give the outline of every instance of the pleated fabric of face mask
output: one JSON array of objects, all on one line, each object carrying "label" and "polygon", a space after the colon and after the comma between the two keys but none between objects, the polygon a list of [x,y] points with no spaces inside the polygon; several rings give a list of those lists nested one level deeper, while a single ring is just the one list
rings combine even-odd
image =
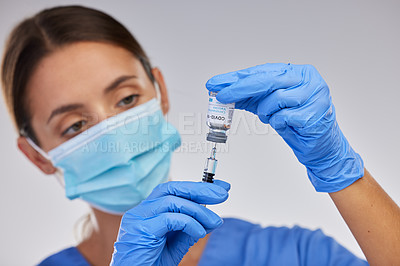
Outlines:
[{"label": "pleated fabric of face mask", "polygon": [[181,144],[180,136],[177,130],[164,119],[159,103],[155,98],[145,103],[103,121],[48,152],[48,156],[54,165],[62,171],[64,176],[66,195],[69,199],[80,198],[100,210],[114,214],[121,214],[138,204],[150,194],[154,187],[163,182],[167,181],[172,152]]}]

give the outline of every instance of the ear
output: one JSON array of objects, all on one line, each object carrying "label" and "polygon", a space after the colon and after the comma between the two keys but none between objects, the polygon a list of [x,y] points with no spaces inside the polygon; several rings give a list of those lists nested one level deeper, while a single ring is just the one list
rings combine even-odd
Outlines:
[{"label": "ear", "polygon": [[160,89],[161,103],[161,108],[164,114],[165,115],[169,110],[170,105],[169,104],[169,100],[166,86],[163,75],[162,74],[159,68],[156,67],[152,69],[152,73],[155,79],[155,80],[158,84]]},{"label": "ear", "polygon": [[40,169],[43,173],[48,174],[53,174],[55,173],[57,169],[53,166],[51,162],[45,158],[31,146],[25,137],[20,136],[17,140],[17,145],[18,147],[27,158]]}]

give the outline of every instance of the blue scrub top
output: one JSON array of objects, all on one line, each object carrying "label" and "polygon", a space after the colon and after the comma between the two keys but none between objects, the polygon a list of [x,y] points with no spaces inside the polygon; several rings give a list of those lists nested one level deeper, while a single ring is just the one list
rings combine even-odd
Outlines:
[{"label": "blue scrub top", "polygon": [[[370,265],[365,261],[360,259],[339,244],[332,238],[327,236],[320,230],[313,231],[296,226],[292,228],[282,227],[270,227],[262,228],[261,226],[237,219],[229,218],[225,218],[222,226],[211,233],[206,246],[199,263],[200,266],[241,265],[275,265],[273,266],[286,265],[294,266],[301,265]],[[43,266],[55,265],[62,266],[72,265],[77,266],[88,266],[89,264],[76,247],[70,247],[59,252],[47,258],[38,265]]]}]

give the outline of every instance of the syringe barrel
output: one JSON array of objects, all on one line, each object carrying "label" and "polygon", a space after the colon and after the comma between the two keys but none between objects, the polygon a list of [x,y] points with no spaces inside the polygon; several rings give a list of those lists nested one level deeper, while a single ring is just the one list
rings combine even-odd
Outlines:
[{"label": "syringe barrel", "polygon": [[204,172],[203,175],[202,181],[205,182],[209,183],[213,183],[214,176],[215,175],[210,173]]},{"label": "syringe barrel", "polygon": [[217,163],[218,161],[217,160],[210,157],[208,159],[207,157],[204,168],[204,172],[214,174],[215,176],[216,166],[217,168]]}]

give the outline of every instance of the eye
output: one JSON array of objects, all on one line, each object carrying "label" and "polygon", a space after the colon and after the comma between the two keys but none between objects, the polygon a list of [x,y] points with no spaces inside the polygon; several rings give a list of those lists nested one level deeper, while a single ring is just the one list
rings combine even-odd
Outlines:
[{"label": "eye", "polygon": [[121,107],[129,105],[133,105],[135,103],[138,96],[137,94],[135,95],[131,95],[124,98],[120,101],[118,102],[117,106]]},{"label": "eye", "polygon": [[82,120],[75,123],[65,130],[62,134],[62,136],[69,135],[73,135],[81,131],[83,127],[87,124],[87,122],[83,120]]}]

